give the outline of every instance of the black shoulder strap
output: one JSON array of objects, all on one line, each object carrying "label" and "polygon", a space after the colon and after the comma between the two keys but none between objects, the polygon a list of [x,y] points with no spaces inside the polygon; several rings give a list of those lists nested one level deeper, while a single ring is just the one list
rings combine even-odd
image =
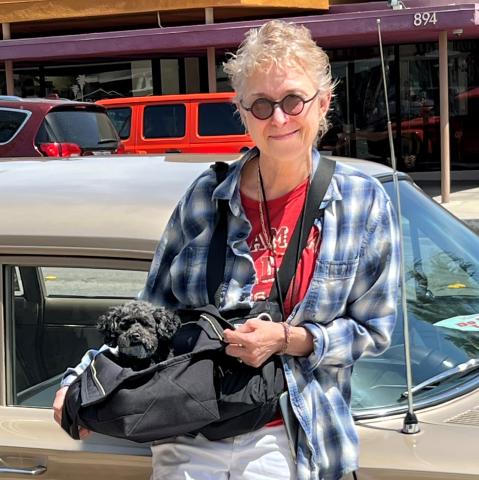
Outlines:
[{"label": "black shoulder strap", "polygon": [[278,273],[278,281],[280,288],[279,295],[276,282],[273,285],[269,298],[271,300],[277,300],[281,303],[285,298],[299,261],[301,257],[297,252],[302,253],[306,245],[310,232],[315,220],[323,215],[323,209],[319,210],[334,173],[336,163],[334,160],[321,156],[320,161],[312,180],[305,203],[304,210],[304,218],[300,215],[280,266]]},{"label": "black shoulder strap", "polygon": [[[209,301],[212,305],[216,305],[220,302],[216,302],[216,293],[223,279],[224,275],[226,256],[227,234],[227,221],[229,206],[227,200],[218,200],[216,224],[212,237],[208,252],[207,267],[207,288]],[[216,175],[217,185],[225,180],[229,167],[227,163],[223,162],[216,162],[210,167],[215,171]]]},{"label": "black shoulder strap", "polygon": [[[270,300],[277,300],[281,303],[287,292],[292,279],[295,273],[299,259],[296,252],[302,252],[305,246],[315,219],[323,214],[319,207],[326,193],[335,169],[336,162],[322,155],[310,187],[305,204],[304,219],[299,218],[291,239],[282,261],[281,267],[278,272],[280,289],[280,295],[278,295],[277,287],[275,282],[270,295]],[[207,270],[207,283],[208,297],[211,304],[218,305],[216,294],[224,276],[225,263],[226,257],[228,202],[221,199],[218,203],[218,211],[216,227],[213,233],[208,253]],[[216,173],[218,183],[223,181],[228,170],[228,165],[223,162],[216,162],[212,167]]]}]

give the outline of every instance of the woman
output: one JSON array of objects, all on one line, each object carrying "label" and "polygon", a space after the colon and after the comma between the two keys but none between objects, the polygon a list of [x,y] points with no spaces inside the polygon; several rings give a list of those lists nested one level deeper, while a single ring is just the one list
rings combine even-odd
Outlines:
[{"label": "woman", "polygon": [[[211,443],[202,436],[182,437],[153,445],[153,479],[252,479],[340,479],[357,468],[358,438],[349,408],[351,365],[364,353],[379,354],[388,346],[395,319],[398,266],[398,239],[390,202],[378,182],[359,172],[338,163],[323,202],[324,219],[316,219],[285,302],[285,322],[275,323],[253,318],[235,331],[226,331],[227,353],[248,365],[259,366],[272,355],[281,354],[292,407],[300,427],[294,462],[284,426],[280,419],[256,431]],[[208,249],[215,223],[216,199],[228,199],[231,211],[228,221],[228,245],[224,281],[219,290],[219,306],[222,312],[248,306],[268,296],[287,245],[304,204],[310,181],[319,161],[319,154],[315,147],[317,140],[327,129],[326,119],[333,88],[329,62],[325,52],[314,43],[307,28],[279,21],[271,21],[247,34],[245,41],[224,66],[236,93],[235,103],[256,147],[230,167],[226,178],[219,186],[211,169],[197,179],[177,205],[155,255],[142,298],[171,308],[200,306],[209,303],[205,279]]]},{"label": "woman", "polygon": [[[174,444],[153,446],[154,478],[336,479],[357,468],[357,436],[349,409],[351,365],[363,353],[379,354],[388,346],[395,319],[398,266],[398,241],[391,206],[385,193],[376,181],[339,163],[325,199],[324,225],[313,228],[285,306],[287,311],[286,328],[280,323],[251,320],[238,330],[226,332],[227,353],[252,366],[259,366],[272,355],[284,352],[284,368],[293,408],[301,426],[297,454],[297,466],[292,462],[283,425],[267,426],[248,435],[211,443],[201,437],[180,439]],[[224,66],[236,93],[236,106],[256,147],[230,168],[227,179],[217,187],[211,170],[200,177],[188,191],[175,212],[157,251],[147,283],[145,297],[151,301],[175,307],[203,305],[208,302],[204,281],[207,249],[214,223],[215,199],[229,199],[231,210],[228,231],[228,252],[220,308],[224,310],[250,306],[252,301],[267,297],[273,283],[274,269],[278,267],[303,205],[309,182],[320,157],[314,145],[327,128],[326,117],[333,89],[329,61],[324,51],[317,46],[306,28],[278,21],[272,21],[249,33],[237,52]]]}]

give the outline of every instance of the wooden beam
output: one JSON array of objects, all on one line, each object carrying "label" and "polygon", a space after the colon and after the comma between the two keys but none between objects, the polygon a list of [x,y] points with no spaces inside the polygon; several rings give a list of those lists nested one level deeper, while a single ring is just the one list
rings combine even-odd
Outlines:
[{"label": "wooden beam", "polygon": [[450,145],[449,116],[449,97],[448,74],[448,45],[447,30],[439,33],[439,79],[440,101],[440,132],[441,154],[441,197],[442,203],[448,203],[450,198]]},{"label": "wooden beam", "polygon": [[[95,0],[58,0],[0,0],[0,23],[11,23],[69,18],[76,18],[127,14],[162,11],[177,11],[194,9],[217,8],[238,8],[265,7],[273,9],[278,8],[292,8],[291,0],[137,0],[133,2],[129,0],[106,0],[102,2]],[[295,0],[294,9],[329,9],[329,0]]]},{"label": "wooden beam", "polygon": [[[14,89],[13,66],[13,62],[10,60],[5,60],[4,64],[5,66],[6,90],[6,95],[14,95]],[[3,40],[8,40],[11,38],[10,29],[10,25],[7,23],[2,23],[2,36]]]}]

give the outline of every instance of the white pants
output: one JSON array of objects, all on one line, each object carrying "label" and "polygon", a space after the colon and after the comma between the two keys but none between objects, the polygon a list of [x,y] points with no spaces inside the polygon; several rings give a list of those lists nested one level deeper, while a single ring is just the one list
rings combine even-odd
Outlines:
[{"label": "white pants", "polygon": [[273,427],[265,427],[256,431],[219,441],[208,441],[204,436],[199,435],[194,438],[185,436],[177,437],[174,442],[156,444],[151,447],[153,470],[151,480],[296,480],[296,466],[293,462],[284,425]]}]

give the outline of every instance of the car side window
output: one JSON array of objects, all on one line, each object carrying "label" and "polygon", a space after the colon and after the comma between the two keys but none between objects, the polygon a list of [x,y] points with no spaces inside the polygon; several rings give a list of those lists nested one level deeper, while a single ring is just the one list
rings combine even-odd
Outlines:
[{"label": "car side window", "polygon": [[117,131],[119,136],[123,140],[127,140],[130,136],[131,124],[131,115],[132,111],[130,107],[123,107],[119,108],[111,108],[107,109],[107,114],[114,126]]},{"label": "car side window", "polygon": [[245,128],[241,121],[239,113],[234,105],[230,102],[215,102],[213,103],[200,103],[198,107],[199,111],[198,119],[199,117],[198,134],[202,136],[245,135]]},{"label": "car side window", "polygon": [[183,104],[168,104],[164,105],[158,105],[148,106],[144,108],[143,129],[143,138],[171,138],[184,137],[186,128],[185,124],[186,120],[186,106]]},{"label": "car side window", "polygon": [[0,144],[9,142],[18,132],[24,124],[28,118],[30,112],[23,111],[11,109],[5,109],[1,108],[0,111]]},{"label": "car side window", "polygon": [[50,297],[78,297],[101,298],[135,298],[143,287],[146,277],[145,272],[138,272],[122,270],[97,269],[85,268],[39,267],[44,285],[45,296]]},{"label": "car side window", "polygon": [[98,318],[111,306],[136,298],[145,283],[147,272],[143,271],[94,268],[58,267],[11,265],[4,269],[5,299],[5,310],[7,325],[7,351],[9,355],[7,363],[7,401],[10,406],[44,407],[50,408],[62,375],[68,367],[76,366],[85,352],[90,348],[98,349],[104,342],[96,327]]}]

